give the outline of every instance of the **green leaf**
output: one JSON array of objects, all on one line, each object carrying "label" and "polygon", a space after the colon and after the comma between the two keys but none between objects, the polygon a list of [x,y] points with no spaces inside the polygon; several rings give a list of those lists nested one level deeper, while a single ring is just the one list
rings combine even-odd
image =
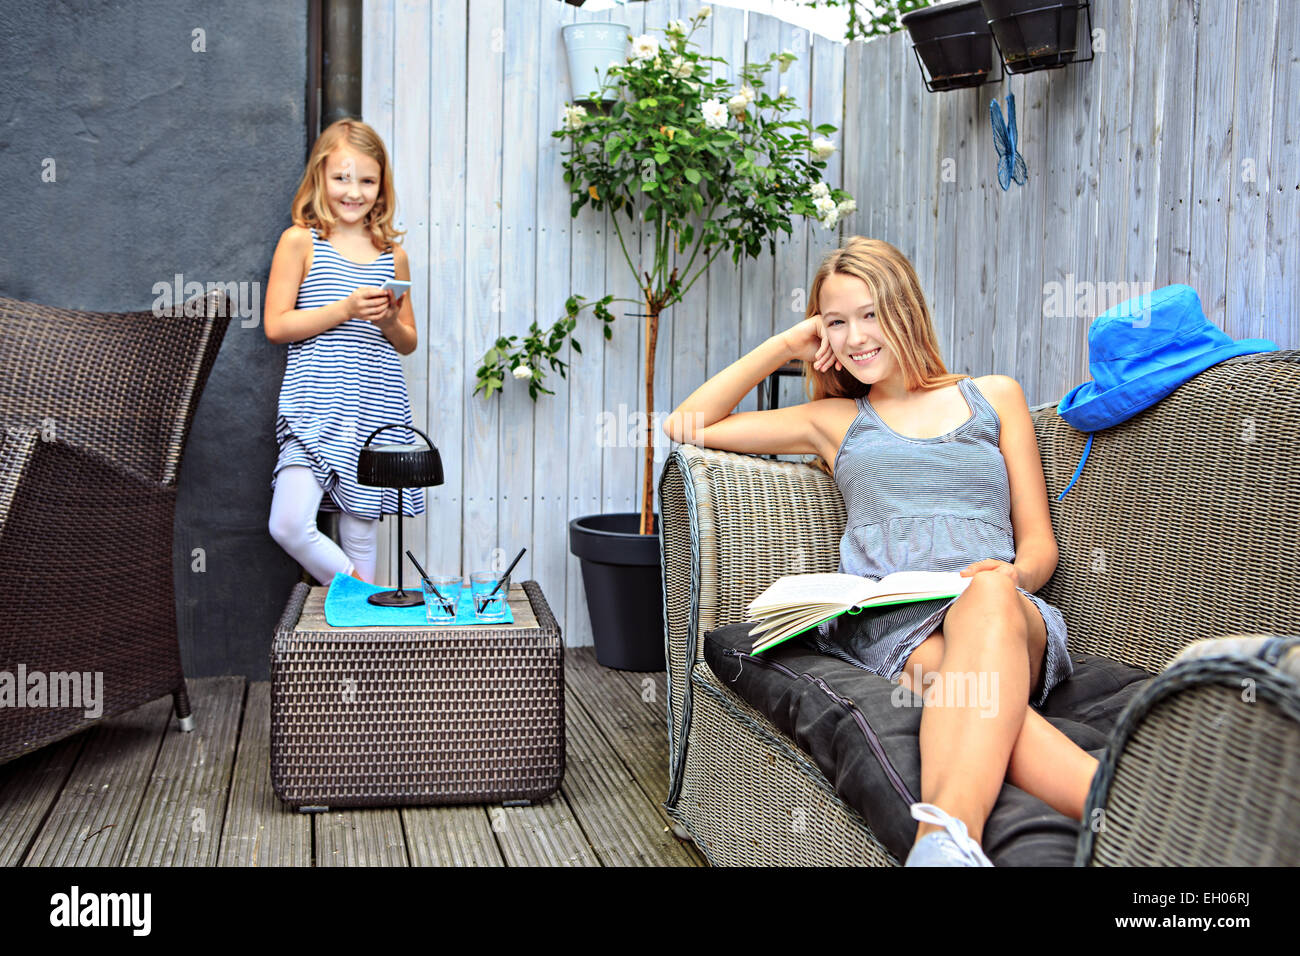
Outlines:
[{"label": "green leaf", "polygon": [[642,183],[642,191],[649,192],[655,190],[658,185],[656,181],[652,180],[649,180]]},{"label": "green leaf", "polygon": [[691,184],[698,184],[702,176],[698,170],[691,168],[684,169],[684,176]]}]

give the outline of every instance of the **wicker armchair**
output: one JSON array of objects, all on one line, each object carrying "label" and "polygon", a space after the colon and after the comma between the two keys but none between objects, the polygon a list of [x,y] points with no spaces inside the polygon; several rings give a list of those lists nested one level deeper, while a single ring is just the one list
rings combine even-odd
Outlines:
[{"label": "wicker armchair", "polygon": [[[1300,865],[1300,636],[1300,554],[1289,532],[1300,502],[1300,350],[1233,357],[1201,373],[1153,407],[1097,435],[1081,478],[1061,502],[1056,500],[1077,466],[1086,438],[1058,417],[1054,403],[1032,411],[1061,561],[1040,595],[1063,611],[1073,651],[1104,655],[1158,674],[1122,715],[1090,792],[1076,857],[1077,865]],[[791,549],[800,548],[806,571],[835,571],[846,512],[833,479],[806,465],[681,446],[669,457],[660,480],[669,696],[670,789],[665,807],[715,864],[890,864],[892,860],[856,811],[845,805],[809,757],[714,675],[703,659],[704,633],[744,619],[744,606],[788,568]],[[806,830],[795,834],[788,822],[793,807],[805,807]]]},{"label": "wicker armchair", "polygon": [[[119,314],[64,310],[0,297],[0,420],[5,430],[0,441],[0,671],[13,676],[19,695],[25,692],[18,675],[42,675],[22,704],[0,708],[0,762],[10,760],[158,697],[172,693],[183,731],[194,728],[179,653],[173,579],[173,522],[180,461],[198,402],[230,321],[227,296],[211,293],[185,307],[199,315],[160,318],[149,312]],[[102,694],[95,694],[93,675],[85,684],[73,676],[102,674]],[[46,689],[43,703],[33,690],[42,681]]]}]

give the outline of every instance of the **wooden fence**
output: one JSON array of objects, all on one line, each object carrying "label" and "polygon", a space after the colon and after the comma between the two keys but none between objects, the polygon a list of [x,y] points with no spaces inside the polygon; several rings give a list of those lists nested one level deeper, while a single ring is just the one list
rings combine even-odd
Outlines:
[{"label": "wooden fence", "polygon": [[[443,457],[447,484],[427,491],[428,514],[406,524],[406,545],[434,567],[465,573],[529,548],[514,576],[539,580],[571,646],[592,643],[579,564],[568,550],[568,521],[581,515],[639,510],[641,446],[601,440],[611,430],[625,437],[644,410],[642,320],[632,306],[623,307],[608,343],[588,309],[576,329],[582,352],[562,356],[570,365],[567,380],[551,372],[546,384],[556,392],[533,403],[522,384],[511,380],[491,402],[472,394],[478,360],[499,336],[525,332],[534,317],[543,328],[561,315],[568,295],[637,297],[637,288],[605,215],[585,208],[573,219],[561,164],[562,141],[550,136],[571,96],[560,27],[567,22],[621,18],[635,34],[660,31],[671,18],[689,19],[703,5],[692,0],[661,0],[594,15],[554,0],[438,0],[431,3],[383,0],[365,4],[363,116],[384,137],[394,163],[399,222],[411,260],[421,347],[403,361],[417,425],[427,430]],[[799,293],[819,260],[840,238],[814,221],[778,244],[777,253],[735,264],[721,254],[680,303],[661,317],[655,389],[657,411],[667,412],[711,375],[802,316]],[[841,125],[845,46],[770,17],[718,6],[694,38],[704,52],[739,66],[787,48],[800,56],[784,75],[773,69],[765,88],[787,86],[814,122]],[[653,250],[624,219],[619,223],[633,259],[649,269]],[[395,535],[384,529],[379,579],[394,576]],[[656,475],[671,446],[657,432]],[[840,184],[840,159],[834,154],[826,178]]]},{"label": "wooden fence", "polygon": [[[772,255],[734,265],[725,254],[661,322],[655,390],[657,411],[666,413],[711,375],[802,316],[803,294],[822,255],[847,235],[888,239],[913,259],[927,294],[950,370],[1016,376],[1032,404],[1055,400],[1087,375],[1085,289],[1094,290],[1093,305],[1115,290],[1186,281],[1199,290],[1208,315],[1234,337],[1262,336],[1290,348],[1299,342],[1294,287],[1299,269],[1300,180],[1296,144],[1300,18],[1289,0],[1094,0],[1095,60],[1059,70],[1012,77],[976,90],[928,93],[904,33],[846,47],[765,15],[716,6],[700,37],[703,50],[736,65],[788,48],[800,57],[785,75],[773,70],[766,88],[786,85],[812,120],[841,128],[826,179],[855,195],[859,207],[834,233],[802,222]],[[448,483],[427,492],[428,513],[406,524],[406,543],[430,569],[469,572],[529,548],[514,576],[539,580],[571,646],[591,643],[579,564],[568,552],[568,521],[582,515],[639,509],[641,447],[600,437],[630,431],[643,408],[641,318],[621,315],[608,343],[588,311],[577,326],[583,353],[567,355],[569,377],[547,377],[556,394],[533,403],[514,380],[491,402],[472,395],[479,358],[498,337],[554,321],[568,295],[637,297],[637,289],[606,216],[585,208],[572,219],[555,130],[570,94],[560,28],[566,22],[612,19],[551,0],[376,0],[365,5],[363,115],[386,139],[394,165],[400,225],[411,260],[421,347],[403,360],[416,420],[441,450]],[[1028,184],[999,189],[988,108],[1014,91]],[[614,11],[635,35],[698,11],[695,0],[654,0]],[[395,579],[395,537],[385,521],[379,579]],[[630,254],[648,269],[653,252],[621,221]],[[670,446],[657,431],[656,475]]]},{"label": "wooden fence", "polygon": [[[976,375],[1002,373],[1018,378],[1031,404],[1056,401],[1073,386],[1088,379],[1087,329],[1095,315],[1134,292],[1185,282],[1197,290],[1208,317],[1235,338],[1264,337],[1287,349],[1300,343],[1296,288],[1300,272],[1300,162],[1300,6],[1287,0],[1093,0],[1094,59],[1055,70],[1011,76],[975,89],[929,93],[905,33],[849,46],[846,61],[846,184],[864,211],[851,227],[894,244],[911,258],[927,291],[949,370]],[[1014,93],[1021,153],[1028,165],[1028,182],[1004,192],[998,185],[989,104],[995,97],[1005,115],[1007,92]]]}]

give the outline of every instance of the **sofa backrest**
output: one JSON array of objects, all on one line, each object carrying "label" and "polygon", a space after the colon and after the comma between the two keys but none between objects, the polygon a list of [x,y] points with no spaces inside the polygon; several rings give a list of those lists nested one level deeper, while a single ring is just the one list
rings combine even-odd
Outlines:
[{"label": "sofa backrest", "polygon": [[1062,500],[1057,500],[1079,464],[1088,435],[1069,426],[1052,407],[1033,413],[1060,559],[1054,575],[1038,594],[1063,612],[1072,649],[1102,654],[1158,672],[1188,641],[1237,633],[1300,633],[1300,550],[1294,542],[1294,520],[1300,513],[1300,350],[1243,355],[1220,363],[1190,379],[1152,407],[1117,426],[1096,433],[1083,472]]},{"label": "sofa backrest", "polygon": [[97,452],[151,480],[174,486],[192,419],[230,319],[229,298],[222,292],[211,292],[185,308],[193,314],[158,317],[151,312],[103,313],[62,309],[0,297],[0,368],[5,376],[0,392],[0,420],[6,429],[36,430]]}]

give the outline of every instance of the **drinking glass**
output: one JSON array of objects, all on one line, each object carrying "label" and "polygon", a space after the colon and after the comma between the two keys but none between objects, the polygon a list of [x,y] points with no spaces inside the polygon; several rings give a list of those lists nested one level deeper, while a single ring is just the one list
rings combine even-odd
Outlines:
[{"label": "drinking glass", "polygon": [[441,595],[441,600],[427,582],[421,581],[425,602],[427,624],[447,624],[456,620],[461,591],[462,582],[460,576],[440,574],[431,576],[429,580]]},{"label": "drinking glass", "polygon": [[[497,621],[505,619],[509,579],[504,579],[500,571],[476,571],[471,574],[471,590],[476,619],[480,621]],[[488,596],[497,586],[500,582],[500,588],[490,597]]]}]

